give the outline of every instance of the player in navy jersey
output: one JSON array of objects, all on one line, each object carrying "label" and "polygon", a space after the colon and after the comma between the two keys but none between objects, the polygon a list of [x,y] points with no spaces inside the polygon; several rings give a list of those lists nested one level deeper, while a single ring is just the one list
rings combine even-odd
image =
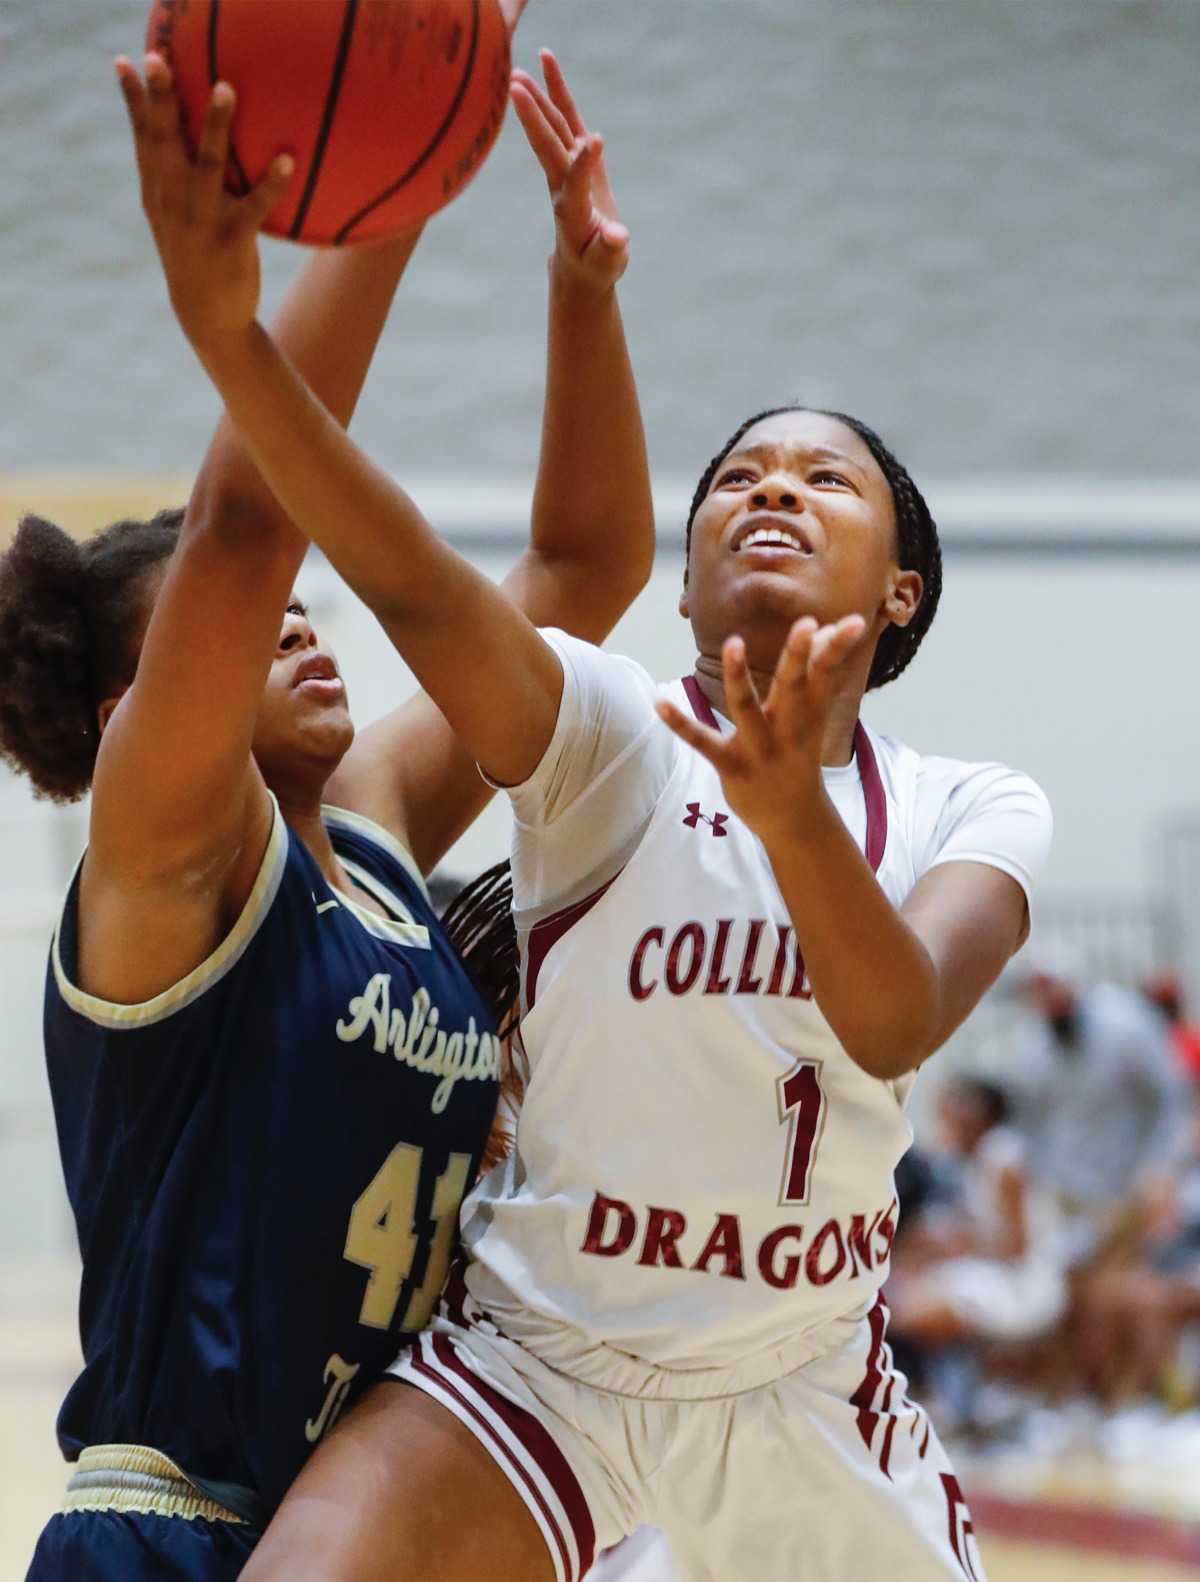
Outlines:
[{"label": "player in navy jersey", "polygon": [[[444,690],[447,719],[514,805],[513,883],[524,946],[520,1042],[527,1081],[513,1156],[475,1189],[464,1211],[465,1272],[450,1283],[432,1327],[338,1427],[300,1474],[248,1568],[246,1581],[574,1581],[640,1522],[664,1528],[688,1575],[720,1582],[982,1580],[968,1509],[931,1425],[891,1364],[881,1292],[896,1224],[893,1170],[913,1136],[904,1108],[915,1072],[967,1016],[1023,940],[1052,829],[1047,801],[1031,780],[1003,766],[923,756],[861,723],[863,696],[904,672],[935,615],[942,570],[936,527],[915,482],[870,427],[843,414],[790,405],[751,416],[715,454],[693,497],[683,598],[698,650],[693,675],[660,689],[639,665],[531,624],[443,545],[398,488],[315,405],[255,319],[252,238],[223,245],[201,215],[162,257],[177,315],[270,487],[379,615],[416,671],[433,679],[451,632],[481,665],[474,688]],[[571,114],[521,83],[516,100],[538,147],[562,149]]]},{"label": "player in navy jersey", "polygon": [[[44,793],[67,801],[92,788],[89,842],[55,934],[46,988],[45,1040],[61,1150],[85,1266],[80,1311],[85,1365],[59,1416],[61,1449],[76,1465],[64,1506],[44,1531],[29,1576],[75,1582],[233,1577],[311,1449],[429,1317],[449,1265],[460,1202],[480,1166],[496,1106],[507,982],[492,923],[510,928],[504,888],[491,880],[450,910],[462,957],[432,911],[422,879],[489,795],[436,708],[472,679],[480,658],[455,652],[427,672],[430,692],[354,738],[341,677],[290,589],[307,547],[223,420],[184,512],[114,526],[84,545],[29,517],[0,563],[0,749]],[[648,477],[622,479],[620,500],[560,507],[580,451],[555,437],[574,426],[574,360],[597,370],[588,465],[602,476],[641,430],[614,292],[628,237],[615,221],[596,139],[577,138],[552,179],[560,239],[552,276],[547,422],[530,549],[508,581],[514,606],[599,639],[645,580],[653,545]],[[316,257],[299,276],[272,329],[337,424],[348,422],[415,235],[397,242]],[[147,89],[123,66],[147,203],[162,248],[200,212],[249,235],[279,195],[280,171],[244,201],[220,194],[232,95],[217,91],[195,168],[184,154],[167,68],[154,60]],[[165,218],[159,202],[168,183],[181,206]]]}]

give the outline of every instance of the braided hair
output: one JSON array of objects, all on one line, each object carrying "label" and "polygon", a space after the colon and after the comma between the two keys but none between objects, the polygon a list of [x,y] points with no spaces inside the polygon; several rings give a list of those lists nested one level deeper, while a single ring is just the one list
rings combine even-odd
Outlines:
[{"label": "braided hair", "polygon": [[489,869],[459,891],[441,913],[442,926],[495,1019],[505,1053],[500,1089],[500,1102],[483,1155],[481,1174],[509,1155],[515,1140],[514,1119],[523,1098],[523,1082],[510,1053],[509,1042],[519,1020],[519,964],[516,929],[512,911],[513,893],[510,862],[505,861]]},{"label": "braided hair", "polygon": [[122,520],[82,543],[41,517],[25,515],[9,548],[0,558],[0,758],[30,779],[37,794],[61,802],[76,801],[90,788],[100,737],[97,713],[100,703],[131,681],[138,661],[137,643],[145,618],[149,576],[173,553],[183,518],[183,509],[161,511],[151,521]]},{"label": "braided hair", "polygon": [[692,525],[720,466],[748,431],[767,418],[789,412],[813,411],[844,424],[863,440],[883,473],[891,491],[897,527],[898,558],[901,569],[917,571],[923,580],[923,597],[912,619],[905,628],[891,623],[877,642],[867,683],[868,690],[874,690],[897,678],[911,662],[934,618],[942,590],[942,557],[936,525],[925,500],[905,468],[871,427],[847,414],[793,404],[760,411],[743,422],[708,464],[695,490],[687,522],[687,549],[690,554]]}]

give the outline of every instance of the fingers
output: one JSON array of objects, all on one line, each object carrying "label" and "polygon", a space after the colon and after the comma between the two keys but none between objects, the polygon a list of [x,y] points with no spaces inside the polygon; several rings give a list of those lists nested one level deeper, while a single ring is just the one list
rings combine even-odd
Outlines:
[{"label": "fingers", "polygon": [[560,64],[550,48],[542,48],[539,55],[548,92],[554,105],[562,116],[572,138],[587,135],[587,127],[569,89]]},{"label": "fingers", "polygon": [[542,115],[565,147],[570,148],[577,141],[567,121],[546,91],[531,75],[518,68],[512,73],[512,82],[522,84],[538,105]]},{"label": "fingers", "polygon": [[862,639],[867,625],[860,615],[853,615],[821,628],[814,618],[806,617],[793,625],[778,660],[765,711],[790,727],[796,722],[801,710],[810,717],[822,715],[827,706],[832,679],[840,664]]},{"label": "fingers", "polygon": [[789,695],[803,689],[807,677],[809,657],[813,640],[819,629],[817,621],[811,617],[806,617],[793,624],[778,659],[768,696],[767,709],[773,713],[780,709]]},{"label": "fingers", "polygon": [[113,64],[125,102],[135,140],[140,141],[148,135],[148,123],[149,115],[146,90],[138,70],[127,57],[118,57]]},{"label": "fingers", "polygon": [[285,195],[295,173],[295,160],[290,154],[280,154],[274,158],[263,180],[244,198],[239,201],[239,215],[248,229],[259,230],[269,215]]},{"label": "fingers", "polygon": [[561,182],[560,192],[556,196],[556,210],[575,236],[581,254],[593,243],[601,229],[601,217],[595,212],[592,200],[592,177],[597,164],[602,155],[602,141],[597,137],[591,136],[575,143],[570,150],[567,167]]},{"label": "fingers", "polygon": [[236,104],[235,94],[229,84],[221,82],[214,87],[207,107],[194,166],[196,174],[195,197],[198,204],[211,211],[219,205],[224,193],[224,181],[228,158],[231,125]]},{"label": "fingers", "polygon": [[557,189],[566,176],[571,164],[571,143],[565,143],[548,118],[543,107],[544,96],[539,96],[534,83],[524,73],[514,73],[510,92],[514,108],[529,142],[545,173],[552,191]]},{"label": "fingers", "polygon": [[161,164],[182,165],[188,163],[182,129],[180,107],[173,91],[171,74],[166,62],[159,56],[152,53],[145,58],[145,76],[148,106],[147,127],[148,142],[154,156]]},{"label": "fingers", "polygon": [[118,57],[114,64],[132,130],[139,174],[144,186],[148,174],[147,147],[149,132],[149,112],[146,90],[140,74],[131,61],[124,57]]},{"label": "fingers", "polygon": [[730,636],[722,647],[722,662],[727,709],[739,735],[754,754],[765,753],[771,748],[771,729],[762,707],[749,669],[744,640],[739,636]]},{"label": "fingers", "polygon": [[861,640],[866,631],[866,621],[859,615],[850,615],[831,626],[823,627],[813,638],[808,667],[810,680],[822,675],[830,675]]},{"label": "fingers", "polygon": [[725,741],[720,733],[702,725],[687,716],[673,704],[665,700],[660,700],[655,707],[658,715],[671,730],[715,767],[719,769],[725,754]]}]

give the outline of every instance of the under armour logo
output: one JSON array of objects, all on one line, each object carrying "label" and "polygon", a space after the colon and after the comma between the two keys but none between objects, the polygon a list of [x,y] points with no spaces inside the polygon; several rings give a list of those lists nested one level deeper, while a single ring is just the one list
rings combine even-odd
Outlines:
[{"label": "under armour logo", "polygon": [[684,826],[694,829],[702,822],[709,825],[712,830],[714,837],[725,837],[728,832],[725,826],[730,816],[721,812],[717,812],[711,817],[703,813],[698,802],[692,802],[687,805],[688,812],[683,821]]}]

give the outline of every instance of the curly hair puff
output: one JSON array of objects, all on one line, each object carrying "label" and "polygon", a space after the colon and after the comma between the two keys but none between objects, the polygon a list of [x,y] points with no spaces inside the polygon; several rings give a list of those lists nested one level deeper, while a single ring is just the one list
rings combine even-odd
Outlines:
[{"label": "curly hair puff", "polygon": [[0,559],[0,759],[30,779],[37,794],[62,803],[79,799],[90,788],[100,737],[97,713],[100,702],[131,681],[137,664],[136,644],[144,621],[148,577],[173,553],[183,518],[183,509],[164,510],[149,521],[120,521],[82,543],[43,518],[26,514],[10,547]]}]

